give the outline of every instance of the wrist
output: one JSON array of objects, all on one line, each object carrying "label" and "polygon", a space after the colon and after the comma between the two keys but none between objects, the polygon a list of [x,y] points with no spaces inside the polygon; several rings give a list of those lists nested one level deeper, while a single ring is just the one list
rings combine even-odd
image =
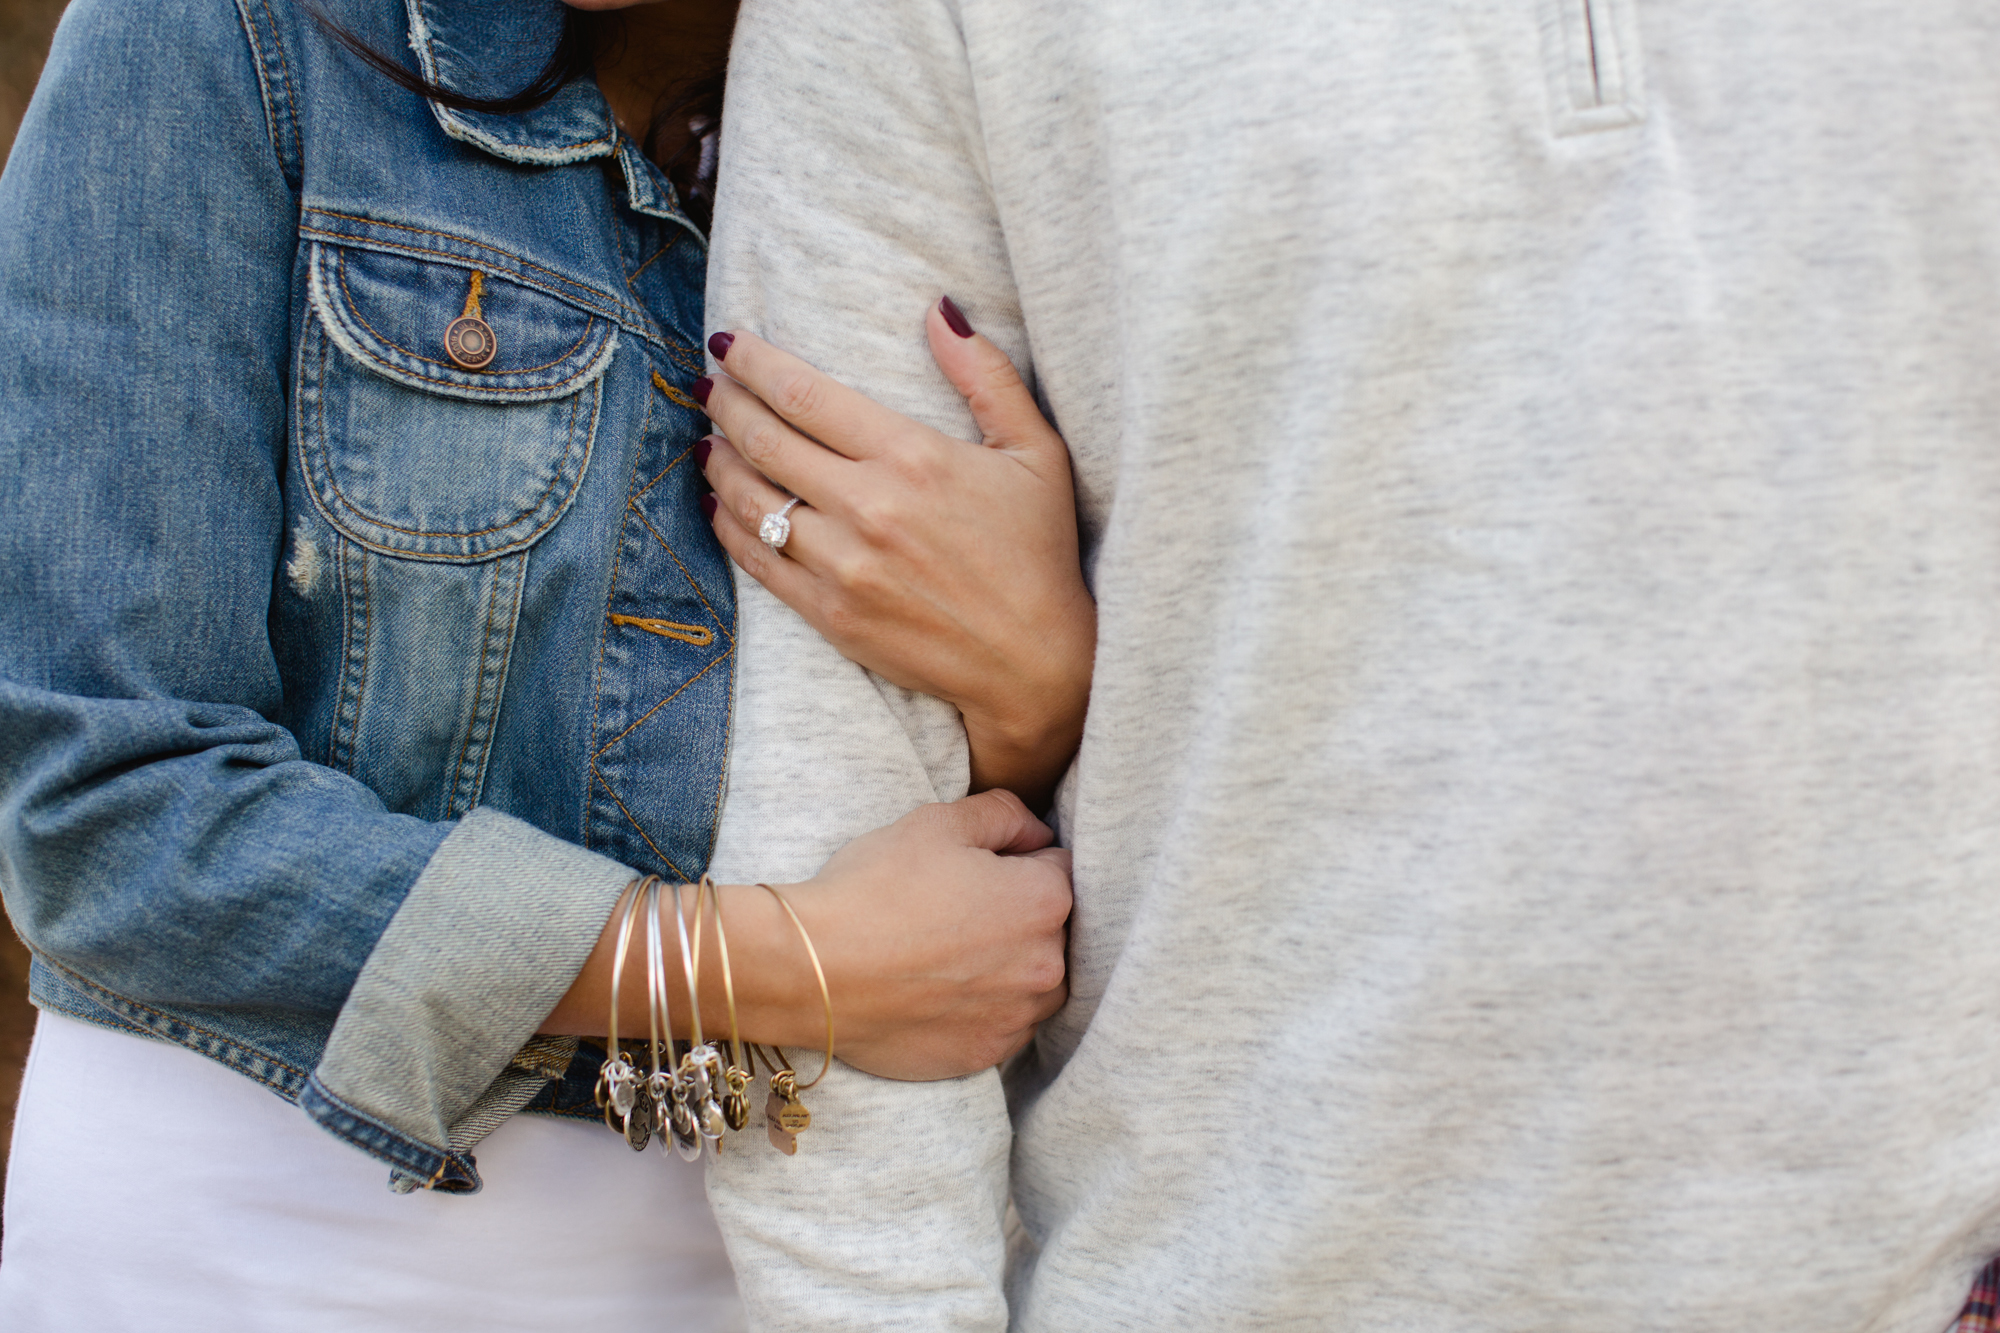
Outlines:
[{"label": "wrist", "polygon": [[1081,741],[1092,678],[1096,628],[1095,603],[1080,588],[1070,616],[1063,617],[1044,639],[1045,651],[1021,671],[1016,688],[1004,699],[986,701],[958,700],[971,754],[972,792],[1002,787],[1014,792],[1036,813],[1044,812]]},{"label": "wrist", "polygon": [[[826,1025],[825,1011],[810,957],[797,929],[772,894],[754,885],[724,886],[722,892],[735,987],[738,1021],[742,1039],[764,1045],[791,1047],[824,1047]],[[722,992],[719,952],[709,948],[705,937],[702,979],[704,1024],[712,1010],[721,1010],[722,1027],[707,1029],[717,1039],[728,1035],[726,1005]],[[806,923],[817,949],[825,950],[820,931],[813,929],[809,908],[811,881],[804,884],[778,886]]]},{"label": "wrist", "polygon": [[[754,885],[724,885],[719,890],[730,960],[730,986],[725,986],[721,946],[712,912],[704,910],[698,971],[701,1026],[704,1038],[720,1042],[731,1036],[729,992],[733,987],[737,1028],[743,1040],[768,1045],[813,1047],[824,1045],[825,1015],[809,958],[795,928],[771,894]],[[598,943],[570,989],[540,1028],[544,1033],[606,1037],[612,997],[610,984],[621,912],[604,926]],[[642,922],[631,934],[617,1001],[620,1040],[643,1039],[649,1031],[646,933]],[[676,1038],[687,1040],[692,1034],[688,983],[669,893],[662,901],[662,939],[670,1026]],[[692,941],[694,895],[683,889],[683,909]],[[780,886],[789,896],[801,886]]]}]

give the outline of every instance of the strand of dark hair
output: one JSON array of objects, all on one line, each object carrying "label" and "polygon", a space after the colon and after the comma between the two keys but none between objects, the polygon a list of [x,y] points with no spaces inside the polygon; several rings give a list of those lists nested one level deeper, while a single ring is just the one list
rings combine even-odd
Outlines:
[{"label": "strand of dark hair", "polygon": [[[498,115],[520,114],[546,104],[572,82],[593,74],[599,53],[622,32],[616,12],[589,13],[565,7],[558,41],[543,69],[524,88],[505,96],[477,97],[451,90],[407,68],[401,61],[377,49],[327,13],[321,0],[304,0],[309,17],[336,42],[395,85],[451,109]],[[673,183],[686,210],[705,231],[709,225],[713,202],[713,178],[704,171],[704,145],[720,125],[726,69],[718,68],[668,89],[658,102],[641,146]],[[668,160],[660,160],[658,149],[675,123],[698,126]]]},{"label": "strand of dark hair", "polygon": [[544,105],[570,83],[592,72],[599,46],[608,35],[605,16],[564,8],[562,30],[547,63],[531,82],[514,94],[497,97],[476,97],[450,90],[406,68],[397,58],[381,52],[327,13],[321,0],[306,0],[305,9],[314,22],[338,43],[397,86],[453,109],[500,115],[519,114]]}]

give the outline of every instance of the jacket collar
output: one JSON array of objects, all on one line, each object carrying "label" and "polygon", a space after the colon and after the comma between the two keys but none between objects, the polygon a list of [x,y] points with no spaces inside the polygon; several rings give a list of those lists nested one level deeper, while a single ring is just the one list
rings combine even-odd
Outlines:
[{"label": "jacket collar", "polygon": [[[407,0],[409,40],[424,77],[452,91],[471,96],[503,96],[525,87],[545,66],[561,30],[564,7],[558,0]],[[548,167],[612,154],[619,137],[610,111],[593,80],[573,81],[542,106],[524,113],[500,115],[447,108],[432,100],[430,105],[445,134],[507,161]]]}]

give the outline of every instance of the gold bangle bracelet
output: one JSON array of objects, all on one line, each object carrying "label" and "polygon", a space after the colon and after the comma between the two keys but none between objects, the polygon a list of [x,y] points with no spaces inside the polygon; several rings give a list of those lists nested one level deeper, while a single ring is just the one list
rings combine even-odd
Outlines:
[{"label": "gold bangle bracelet", "polygon": [[[745,1063],[733,990],[733,981],[730,958],[723,921],[719,888],[708,874],[703,874],[697,893],[706,892],[712,904],[726,1007],[729,1022],[732,1063],[740,1067]],[[699,896],[696,909],[699,914]]]},{"label": "gold bangle bracelet", "polygon": [[681,885],[677,883],[672,890],[684,976],[690,1007],[690,1045],[695,1048],[704,1044],[697,987],[699,970],[698,949],[700,935],[699,892],[696,900],[695,949],[691,950]]},{"label": "gold bangle bracelet", "polygon": [[619,1049],[618,1019],[618,1006],[626,955],[629,948],[637,914],[637,898],[644,894],[645,879],[634,879],[622,893],[614,910],[624,912],[619,927],[611,973],[609,1012],[607,1018],[607,1044],[613,1054]]},{"label": "gold bangle bracelet", "polygon": [[819,958],[810,937],[798,915],[784,895],[771,885],[759,882],[758,887],[765,889],[775,897],[798,932],[807,950],[821,993],[826,1022],[826,1047],[824,1053],[822,1069],[812,1082],[799,1086],[798,1091],[809,1090],[821,1082],[830,1070],[835,1042],[834,1019],[829,990]]},{"label": "gold bangle bracelet", "polygon": [[705,873],[699,884],[697,908],[699,913],[699,893],[705,891],[712,906],[730,1035],[730,1059],[724,1071],[725,1093],[721,1104],[729,1129],[741,1131],[748,1124],[749,1110],[747,1090],[754,1074],[746,1065],[749,1058],[742,1043],[733,991],[733,979],[721,905],[720,889]]}]

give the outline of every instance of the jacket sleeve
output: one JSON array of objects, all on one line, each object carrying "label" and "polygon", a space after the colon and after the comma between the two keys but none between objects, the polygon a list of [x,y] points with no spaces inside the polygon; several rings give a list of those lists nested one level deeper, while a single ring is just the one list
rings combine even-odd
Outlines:
[{"label": "jacket sleeve", "polygon": [[[747,0],[732,51],[709,286],[708,327],[751,329],[896,410],[964,439],[979,438],[964,404],[933,363],[922,329],[926,309],[947,293],[1027,371],[1026,341],[1003,241],[988,187],[965,51],[949,12],[933,0]],[[1003,1282],[1010,1127],[997,1073],[926,1085],[878,1080],[838,1064],[810,1099],[816,1122],[792,1158],[756,1147],[725,1154],[710,1167],[709,1188],[755,1328],[784,1330],[1002,1330],[1008,1321]],[[809,1076],[819,1056],[791,1053]]]},{"label": "jacket sleeve", "polygon": [[464,1148],[527,1093],[502,1075],[581,966],[628,872],[614,864],[490,811],[442,824],[391,814],[361,782],[302,758],[298,739],[274,722],[284,690],[266,625],[280,550],[297,203],[281,164],[284,135],[297,133],[292,87],[259,74],[284,69],[275,28],[247,29],[229,0],[77,0],[68,11],[0,184],[0,888],[15,926],[61,985],[133,1025],[221,1057],[303,1103],[325,1126],[425,1183],[477,1187]]}]

